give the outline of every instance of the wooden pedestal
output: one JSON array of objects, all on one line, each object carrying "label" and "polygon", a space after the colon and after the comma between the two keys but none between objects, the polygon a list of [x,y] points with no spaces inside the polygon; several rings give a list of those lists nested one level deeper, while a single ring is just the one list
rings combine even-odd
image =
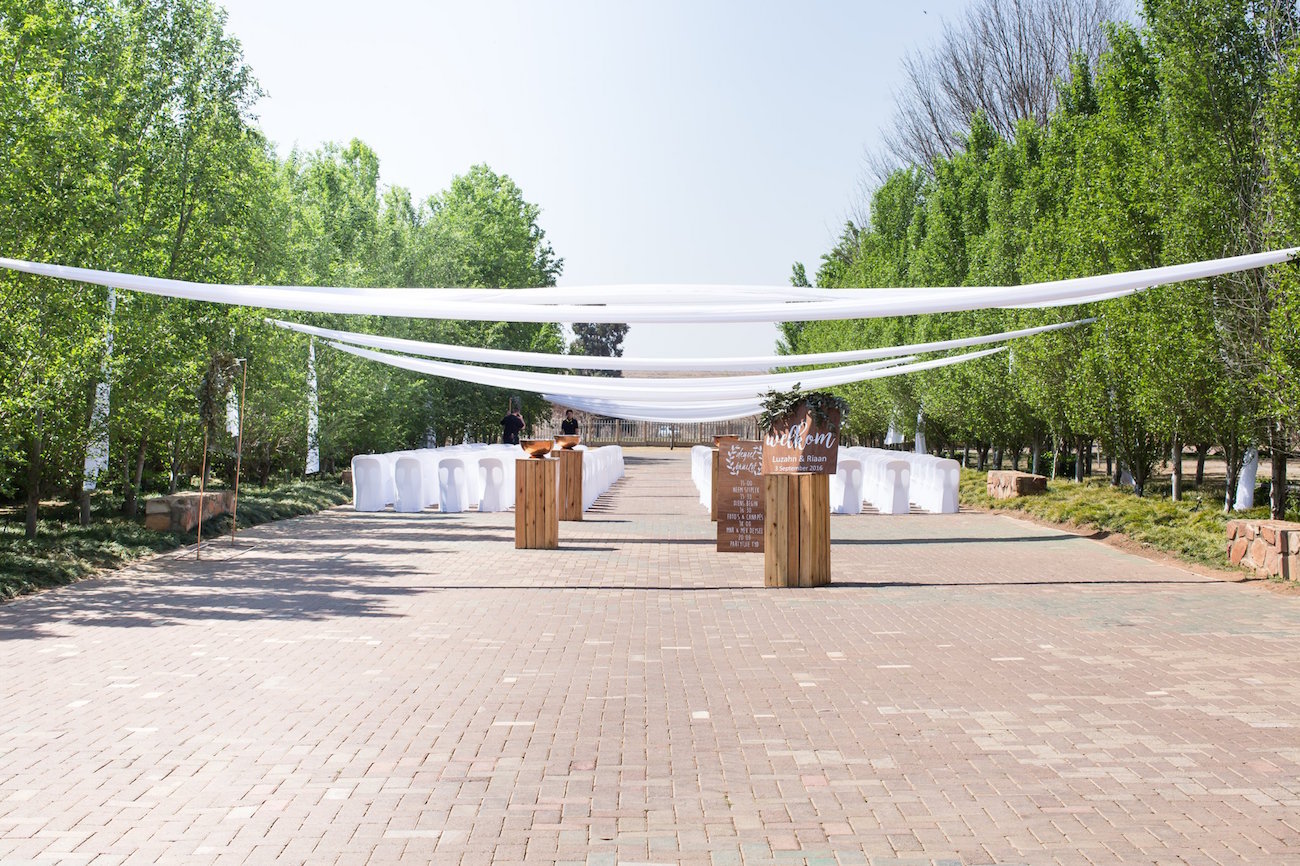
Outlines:
[{"label": "wooden pedestal", "polygon": [[515,546],[521,549],[558,549],[557,460],[548,458],[528,458],[516,460]]},{"label": "wooden pedestal", "polygon": [[719,506],[719,476],[720,452],[716,447],[712,452],[711,499],[711,520],[715,522],[718,520]]},{"label": "wooden pedestal", "polygon": [[765,587],[810,587],[830,584],[829,476],[825,474],[764,474],[766,512],[764,524]]},{"label": "wooden pedestal", "polygon": [[554,452],[558,459],[558,519],[564,521],[579,521],[583,520],[582,509],[583,492],[582,488],[583,466],[583,452],[575,450],[559,450]]}]

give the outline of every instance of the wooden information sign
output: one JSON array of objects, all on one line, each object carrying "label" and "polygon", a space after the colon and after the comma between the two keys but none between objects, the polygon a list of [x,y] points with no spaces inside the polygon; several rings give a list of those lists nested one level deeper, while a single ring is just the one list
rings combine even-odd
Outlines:
[{"label": "wooden information sign", "polygon": [[718,468],[714,488],[717,504],[717,552],[762,552],[764,548],[764,490],[761,472],[764,447],[761,441],[722,439],[718,442],[717,461]]},{"label": "wooden information sign", "polygon": [[762,474],[794,474],[798,473],[835,474],[839,447],[840,412],[834,409],[828,410],[825,424],[819,424],[811,416],[806,403],[801,403],[795,410],[776,424],[764,435],[762,454]]}]

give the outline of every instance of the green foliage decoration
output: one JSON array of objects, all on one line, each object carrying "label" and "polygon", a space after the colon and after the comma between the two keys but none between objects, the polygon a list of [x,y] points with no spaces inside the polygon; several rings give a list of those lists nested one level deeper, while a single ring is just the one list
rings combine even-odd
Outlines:
[{"label": "green foliage decoration", "polygon": [[829,416],[832,411],[838,411],[843,419],[849,411],[849,401],[833,393],[824,391],[814,391],[804,392],[800,390],[800,384],[796,383],[793,388],[787,391],[769,390],[763,397],[762,410],[758,418],[758,426],[760,431],[765,433],[771,430],[776,424],[796,411],[802,403],[807,405],[810,417],[819,425],[825,425],[829,420]]}]

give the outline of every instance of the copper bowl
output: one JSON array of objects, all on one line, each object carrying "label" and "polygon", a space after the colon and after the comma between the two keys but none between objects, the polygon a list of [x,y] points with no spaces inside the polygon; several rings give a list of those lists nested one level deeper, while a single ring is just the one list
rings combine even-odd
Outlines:
[{"label": "copper bowl", "polygon": [[531,458],[545,458],[553,448],[553,440],[545,439],[525,439],[520,442],[521,446]]},{"label": "copper bowl", "polygon": [[567,450],[571,450],[580,443],[580,435],[557,435],[555,439],[555,443],[560,449]]}]

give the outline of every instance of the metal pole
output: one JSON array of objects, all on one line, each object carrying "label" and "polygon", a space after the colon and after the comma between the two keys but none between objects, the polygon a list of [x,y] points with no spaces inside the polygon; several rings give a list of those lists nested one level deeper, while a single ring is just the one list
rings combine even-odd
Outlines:
[{"label": "metal pole", "polygon": [[201,538],[203,515],[203,506],[205,487],[206,463],[206,459],[208,448],[208,431],[205,423],[203,452],[201,463],[200,486],[200,497],[198,507],[198,518],[196,542],[196,560],[201,559]]},{"label": "metal pole", "polygon": [[247,359],[235,359],[243,366],[243,371],[240,396],[237,443],[237,456],[236,471],[234,481],[234,498],[232,506],[232,519],[231,542],[234,548],[237,529],[237,514],[240,476],[242,461],[242,430],[244,414],[244,402],[246,393]]}]

